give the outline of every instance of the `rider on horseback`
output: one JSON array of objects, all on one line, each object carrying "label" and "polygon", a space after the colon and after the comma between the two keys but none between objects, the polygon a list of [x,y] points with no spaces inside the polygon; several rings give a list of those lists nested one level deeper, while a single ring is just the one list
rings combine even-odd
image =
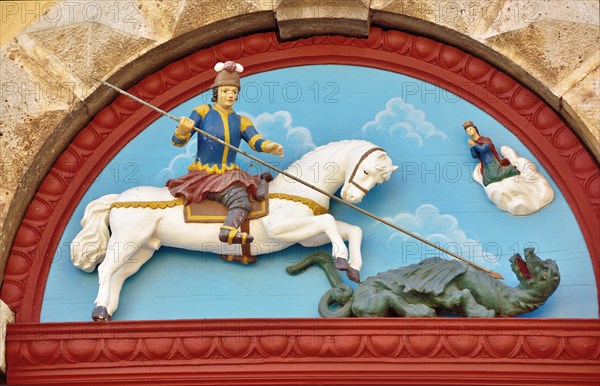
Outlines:
[{"label": "rider on horseback", "polygon": [[[173,196],[183,198],[187,204],[200,202],[205,199],[221,202],[227,209],[227,215],[219,234],[219,241],[231,244],[250,244],[254,237],[238,230],[251,211],[250,195],[259,202],[266,199],[268,182],[273,179],[268,171],[260,176],[251,175],[242,170],[235,164],[237,152],[199,133],[195,162],[188,167],[189,172],[184,176],[168,180],[166,185]],[[238,148],[242,139],[246,141],[253,150],[283,156],[283,145],[266,140],[258,133],[249,119],[234,112],[233,107],[241,87],[239,75],[244,69],[241,65],[230,62],[215,64],[215,69],[218,73],[212,87],[213,92],[212,105],[203,104],[195,108],[189,118],[181,117],[180,122],[172,138],[173,145],[180,147],[186,144],[195,132],[192,128],[196,127]]]}]

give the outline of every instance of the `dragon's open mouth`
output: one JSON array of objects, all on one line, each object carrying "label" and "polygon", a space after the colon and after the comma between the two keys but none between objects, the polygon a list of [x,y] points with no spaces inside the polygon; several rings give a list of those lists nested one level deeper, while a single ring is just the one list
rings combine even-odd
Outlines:
[{"label": "dragon's open mouth", "polygon": [[520,272],[523,276],[525,278],[528,280],[532,279],[531,273],[526,262],[521,257],[519,254],[515,254],[514,260]]}]

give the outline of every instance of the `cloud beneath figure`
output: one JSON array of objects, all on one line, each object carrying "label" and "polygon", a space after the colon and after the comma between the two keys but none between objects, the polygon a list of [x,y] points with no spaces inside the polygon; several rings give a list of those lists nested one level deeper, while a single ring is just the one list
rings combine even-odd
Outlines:
[{"label": "cloud beneath figure", "polygon": [[249,114],[241,112],[239,114],[248,117],[254,124],[259,133],[266,139],[282,144],[284,146],[285,156],[284,160],[295,161],[305,154],[315,149],[316,147],[309,129],[301,126],[294,126],[291,114],[287,111],[278,111],[272,114],[266,112],[254,117]]},{"label": "cloud beneath figure", "polygon": [[421,147],[426,139],[438,137],[443,140],[447,140],[447,136],[430,122],[426,120],[425,113],[421,110],[416,109],[413,105],[405,102],[398,96],[387,101],[385,110],[377,113],[374,120],[367,123],[361,128],[361,133],[364,138],[371,138],[375,137],[380,138],[385,141],[394,138],[405,138],[415,142]]},{"label": "cloud beneath figure", "polygon": [[500,152],[503,157],[508,159],[522,174],[512,177],[484,186],[481,171],[479,164],[473,169],[473,179],[483,187],[489,199],[500,209],[508,212],[513,215],[520,216],[529,215],[538,211],[550,203],[554,197],[554,191],[543,175],[539,173],[536,165],[528,159],[519,156],[513,149],[508,146],[502,146]]},{"label": "cloud beneath figure", "polygon": [[[487,267],[498,265],[499,257],[485,251],[483,246],[477,241],[468,237],[460,227],[458,221],[454,216],[446,214],[440,214],[438,208],[430,204],[425,204],[418,207],[415,213],[402,212],[397,214],[392,218],[385,219],[435,244],[477,264]],[[439,251],[403,233],[391,230],[387,240],[388,248],[391,250],[407,252],[420,259],[436,256],[451,258]],[[379,223],[376,227],[384,227]],[[411,256],[403,256],[407,258]]]}]

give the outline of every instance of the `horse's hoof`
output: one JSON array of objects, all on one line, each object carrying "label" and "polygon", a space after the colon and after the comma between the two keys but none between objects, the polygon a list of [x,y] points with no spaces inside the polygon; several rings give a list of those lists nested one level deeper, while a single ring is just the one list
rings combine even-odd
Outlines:
[{"label": "horse's hoof", "polygon": [[355,269],[351,267],[349,267],[346,271],[347,277],[352,281],[358,283],[360,283],[360,271]]},{"label": "horse's hoof", "polygon": [[346,271],[351,268],[348,263],[346,259],[341,258],[337,257],[334,262],[336,269],[342,271]]},{"label": "horse's hoof", "polygon": [[92,319],[95,321],[110,321],[111,319],[111,315],[109,315],[106,307],[102,306],[98,306],[93,309],[92,314]]}]

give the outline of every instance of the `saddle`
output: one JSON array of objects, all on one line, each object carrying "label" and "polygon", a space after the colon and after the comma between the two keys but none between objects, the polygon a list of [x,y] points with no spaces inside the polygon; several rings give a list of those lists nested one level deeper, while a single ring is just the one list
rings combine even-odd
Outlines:
[{"label": "saddle", "polygon": [[[217,201],[205,200],[199,203],[193,203],[188,205],[184,205],[184,221],[187,223],[223,223],[227,214],[227,208]],[[268,215],[268,199],[260,202],[256,201],[252,198],[250,199],[252,209],[246,221],[263,217]]]},{"label": "saddle", "polygon": [[[217,201],[205,200],[199,203],[192,203],[183,207],[184,221],[187,223],[223,223],[227,214],[227,208]],[[252,209],[247,218],[241,226],[241,231],[250,234],[250,220],[257,219],[265,216],[269,214],[268,199],[259,202],[251,198]],[[252,264],[256,262],[256,256],[252,255],[250,245],[242,245],[242,255],[221,255],[222,260],[237,262],[244,264]]]}]

